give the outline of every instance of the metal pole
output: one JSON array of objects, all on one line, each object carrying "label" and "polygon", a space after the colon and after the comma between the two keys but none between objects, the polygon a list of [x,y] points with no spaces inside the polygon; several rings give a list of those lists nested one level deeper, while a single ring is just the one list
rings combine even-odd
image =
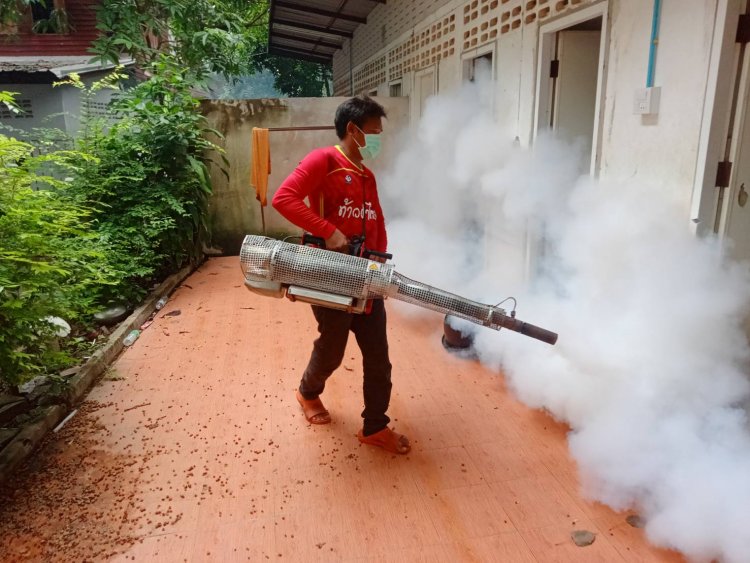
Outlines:
[{"label": "metal pole", "polygon": [[349,70],[350,78],[350,96],[354,96],[353,70],[353,54],[352,37],[349,40],[349,60],[350,66]]},{"label": "metal pole", "polygon": [[269,132],[292,131],[302,131],[325,130],[332,130],[336,128],[333,126],[301,126],[297,127],[288,127],[266,128]]}]

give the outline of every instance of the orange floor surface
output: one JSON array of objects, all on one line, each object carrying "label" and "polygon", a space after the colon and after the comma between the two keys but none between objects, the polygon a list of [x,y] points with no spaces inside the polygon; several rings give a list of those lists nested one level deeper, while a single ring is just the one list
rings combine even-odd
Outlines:
[{"label": "orange floor surface", "polygon": [[[388,303],[389,331],[394,389],[389,413],[395,429],[409,436],[414,449],[406,456],[396,456],[358,442],[355,435],[361,424],[361,356],[352,337],[343,364],[330,380],[323,399],[333,418],[332,425],[310,426],[304,419],[293,394],[311,349],[316,327],[308,305],[255,296],[244,288],[237,257],[210,259],[178,289],[136,343],[127,349],[93,389],[75,417],[43,445],[4,488],[0,513],[1,561],[162,561],[166,562],[233,561],[447,561],[553,562],[683,561],[679,555],[649,546],[642,529],[628,525],[625,514],[584,500],[579,492],[576,467],[566,448],[566,427],[543,413],[525,407],[506,391],[502,375],[447,353],[440,344],[441,316],[407,318]],[[596,533],[594,544],[579,548],[570,538],[575,529]]]}]

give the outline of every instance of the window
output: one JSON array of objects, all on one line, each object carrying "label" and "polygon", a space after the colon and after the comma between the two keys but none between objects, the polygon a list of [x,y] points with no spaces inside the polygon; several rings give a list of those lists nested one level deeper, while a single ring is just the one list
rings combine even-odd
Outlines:
[{"label": "window", "polygon": [[398,97],[402,96],[402,84],[400,81],[395,83],[390,84],[389,89],[389,96],[394,97]]},{"label": "window", "polygon": [[41,0],[38,2],[31,3],[31,7],[32,17],[34,24],[43,21],[48,21],[51,17],[54,6],[52,0]]},{"label": "window", "polygon": [[68,13],[65,8],[65,4],[64,0],[41,0],[30,4],[33,23],[32,28],[32,32],[40,34],[67,34],[74,30],[69,19]]},{"label": "window", "polygon": [[492,73],[492,64],[493,58],[492,53],[486,53],[486,54],[470,59],[465,64],[465,79],[473,83],[476,77],[479,72],[483,72],[488,73],[490,77]]},{"label": "window", "polygon": [[11,111],[8,107],[3,104],[0,104],[0,119],[4,120],[13,119],[33,118],[33,115],[31,99],[19,99],[15,101],[21,111],[18,113]]}]

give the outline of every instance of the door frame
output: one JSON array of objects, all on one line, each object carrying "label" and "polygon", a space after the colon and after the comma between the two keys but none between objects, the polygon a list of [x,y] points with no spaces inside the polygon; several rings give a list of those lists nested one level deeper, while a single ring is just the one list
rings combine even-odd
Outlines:
[{"label": "door frame", "polygon": [[433,95],[438,95],[438,65],[432,64],[414,72],[413,77],[413,85],[412,92],[417,94],[413,96],[414,103],[417,111],[412,113],[417,117],[417,123],[421,117],[423,112],[422,101],[421,81],[422,77],[430,73],[433,75]]},{"label": "door frame", "polygon": [[[733,163],[732,170],[729,181],[729,186],[725,188],[721,202],[721,208],[717,209],[718,225],[718,235],[723,239],[729,236],[729,229],[732,217],[733,203],[737,195],[739,179],[737,175],[739,164],[740,152],[745,131],[747,113],[750,109],[747,98],[750,93],[750,49],[746,48],[742,63],[743,71],[739,77],[735,76],[735,80],[739,80],[737,87],[738,100],[735,111],[732,132],[731,144],[729,150],[729,161]],[[745,150],[750,150],[750,147],[745,147]],[[719,201],[717,197],[717,206]]]},{"label": "door frame", "polygon": [[[549,130],[550,115],[552,99],[552,82],[548,70],[553,59],[557,31],[558,32],[595,18],[602,17],[602,22],[599,55],[594,124],[589,174],[593,177],[598,177],[600,169],[601,153],[600,141],[603,129],[603,109],[606,86],[605,66],[608,59],[609,31],[609,0],[602,0],[597,3],[568,13],[558,18],[540,25],[537,47],[536,85],[532,135],[532,147],[539,134]],[[526,231],[525,267],[527,280],[533,280],[537,262],[541,251],[541,233],[535,233],[533,227],[529,226]]]},{"label": "door frame", "polygon": [[[727,223],[726,209],[718,209],[718,194],[716,184],[718,165],[726,156],[726,145],[729,134],[735,86],[741,89],[743,85],[736,82],[742,78],[736,75],[740,66],[739,56],[741,49],[735,38],[740,13],[744,13],[744,4],[731,0],[717,0],[710,54],[705,98],[703,108],[690,209],[690,227],[695,234],[700,236],[713,234],[718,214],[720,218],[718,235],[722,237],[726,234]],[[731,133],[733,142],[728,155],[730,161],[735,163],[737,147],[737,123],[748,109],[746,100],[739,98]],[[731,187],[736,178],[731,177],[724,195],[725,202],[732,196]],[[750,74],[750,67],[744,75]]]},{"label": "door frame", "polygon": [[602,17],[595,110],[594,117],[594,129],[592,133],[592,144],[590,172],[591,177],[597,177],[600,171],[601,151],[600,141],[603,129],[603,109],[606,84],[605,65],[608,59],[609,29],[608,15],[609,11],[609,0],[602,1],[570,13],[552,21],[542,24],[539,28],[536,87],[532,144],[540,133],[549,129],[549,121],[552,104],[552,81],[547,72],[553,59],[556,33],[597,17]]}]

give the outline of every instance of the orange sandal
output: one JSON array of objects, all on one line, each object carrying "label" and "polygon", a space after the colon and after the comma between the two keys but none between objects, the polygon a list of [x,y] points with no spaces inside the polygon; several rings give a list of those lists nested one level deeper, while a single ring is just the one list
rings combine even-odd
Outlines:
[{"label": "orange sandal", "polygon": [[306,420],[311,424],[326,424],[331,423],[331,418],[329,413],[325,408],[319,398],[312,400],[305,399],[297,389],[296,394],[297,400],[302,408]]},{"label": "orange sandal", "polygon": [[402,455],[409,453],[411,447],[407,437],[397,433],[387,427],[382,430],[371,435],[365,436],[361,429],[357,434],[359,441],[364,444],[380,447],[389,452]]}]

